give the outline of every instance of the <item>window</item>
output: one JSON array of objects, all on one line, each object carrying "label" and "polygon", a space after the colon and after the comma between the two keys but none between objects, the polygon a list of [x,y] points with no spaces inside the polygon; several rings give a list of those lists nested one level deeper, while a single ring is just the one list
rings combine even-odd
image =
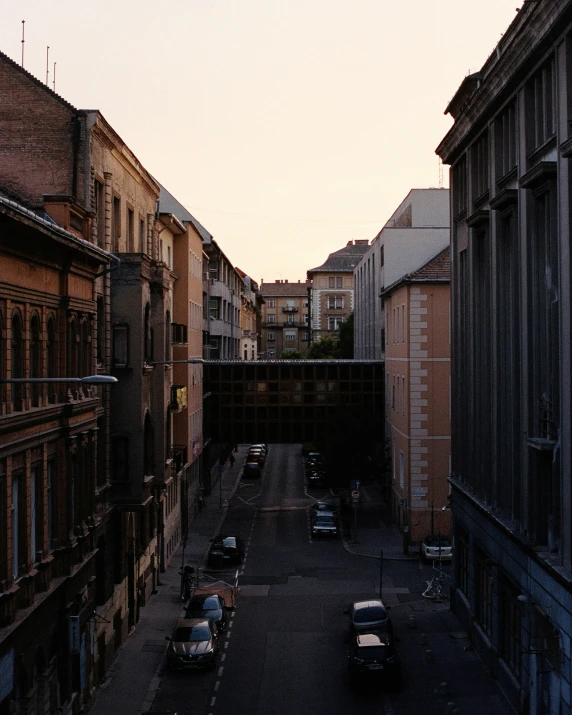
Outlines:
[{"label": "window", "polygon": [[139,252],[145,252],[145,243],[146,245],[145,236],[145,221],[142,219],[140,219],[139,226]]},{"label": "window", "polygon": [[145,307],[144,328],[144,358],[147,363],[153,361],[153,331],[151,327],[150,320],[150,305],[147,303]]},{"label": "window", "polygon": [[402,338],[402,342],[405,343],[405,305],[402,305],[401,316],[401,324]]},{"label": "window", "polygon": [[269,331],[267,334],[267,340],[270,341],[274,341],[275,339],[275,334],[273,331]]},{"label": "window", "polygon": [[303,335],[303,341],[308,341],[309,339],[309,332],[304,332]]},{"label": "window", "polygon": [[135,239],[134,216],[134,211],[128,207],[127,212],[127,232],[128,246],[127,251],[133,253],[135,250]]},{"label": "window", "polygon": [[287,315],[286,323],[289,324],[294,324],[294,316],[290,314],[291,315]]},{"label": "window", "polygon": [[275,350],[268,350],[268,358],[270,359],[274,359],[275,355]]},{"label": "window", "polygon": [[120,201],[119,197],[113,197],[112,224],[112,251],[118,252],[119,248],[119,241],[121,233],[121,224]]},{"label": "window", "polygon": [[304,314],[303,317],[303,324],[308,326],[309,316],[308,314]]},{"label": "window", "polygon": [[476,614],[477,622],[489,637],[492,633],[493,586],[493,577],[492,562],[482,551],[478,551],[477,556],[477,585]]},{"label": "window", "polygon": [[209,299],[209,317],[214,320],[220,320],[220,298],[215,298],[213,299]]},{"label": "window", "polygon": [[[47,378],[52,378],[56,377],[56,329],[54,317],[50,316],[47,323],[47,334],[46,357]],[[56,399],[56,388],[54,383],[48,383],[47,388],[49,403],[55,403]]]},{"label": "window", "polygon": [[329,277],[329,288],[334,288],[336,287],[335,282],[335,277]]},{"label": "window", "polygon": [[453,214],[455,217],[467,209],[467,170],[465,157],[464,156],[452,167],[452,196]]},{"label": "window", "polygon": [[522,648],[521,642],[522,616],[522,605],[518,600],[521,590],[516,588],[514,584],[507,579],[503,579],[500,584],[501,632],[500,652],[501,656],[517,677],[520,675],[521,658]]},{"label": "window", "polygon": [[44,521],[42,465],[38,463],[33,466],[31,471],[30,490],[31,513],[30,528],[30,561],[34,563],[41,560],[43,547],[43,525]]},{"label": "window", "polygon": [[[11,378],[17,379],[23,377],[24,354],[22,322],[20,314],[17,312],[13,315],[12,322],[11,349]],[[13,409],[20,412],[23,408],[23,383],[11,383]]]},{"label": "window", "polygon": [[477,201],[485,195],[489,188],[489,145],[487,132],[484,132],[474,143],[471,148],[471,163],[473,186],[473,201]]},{"label": "window", "polygon": [[336,288],[342,288],[343,286],[343,278],[341,277],[337,277],[336,280]]},{"label": "window", "polygon": [[344,296],[340,295],[329,295],[328,298],[328,303],[327,307],[331,309],[334,308],[344,308]]},{"label": "window", "polygon": [[338,330],[343,320],[341,317],[329,317],[328,320],[328,328],[331,332],[332,331]]},{"label": "window", "polygon": [[115,325],[113,328],[113,365],[116,367],[127,367],[129,363],[129,356],[128,352],[129,344],[129,326],[124,324],[122,325]]},{"label": "window", "polygon": [[165,315],[165,356],[164,358],[167,362],[171,360],[171,322],[170,313],[168,310]]},{"label": "window", "polygon": [[104,185],[95,179],[94,186],[94,197],[95,205],[94,209],[96,215],[97,245],[103,248],[105,247],[105,215],[104,192]]},{"label": "window", "polygon": [[402,451],[400,451],[399,458],[399,484],[401,489],[405,488],[404,487],[404,455]]},{"label": "window", "polygon": [[495,157],[497,178],[501,179],[513,169],[515,168],[517,163],[516,156],[516,106],[514,101],[508,107],[496,120],[494,126]]},{"label": "window", "polygon": [[[30,378],[38,378],[42,377],[41,360],[40,322],[38,315],[33,314],[30,325]],[[33,407],[38,407],[40,404],[41,387],[39,383],[31,383],[30,387],[31,399],[31,403]]]},{"label": "window", "polygon": [[555,80],[554,61],[552,57],[536,74],[527,84],[525,91],[525,95],[527,126],[527,148],[529,153],[540,147],[555,133],[554,101],[555,93]]},{"label": "window", "polygon": [[286,330],[284,332],[284,340],[289,342],[297,340],[296,339],[296,331],[292,331]]},{"label": "window", "polygon": [[24,511],[23,504],[24,500],[21,493],[23,482],[23,472],[13,472],[12,477],[11,504],[11,510],[10,514],[11,518],[12,548],[12,577],[15,581],[22,573],[23,569],[20,568],[21,558],[22,544],[24,540],[22,527],[25,523],[22,512]]},{"label": "window", "polygon": [[275,323],[276,321],[276,315],[273,313],[269,313],[267,316],[267,322],[270,323]]}]

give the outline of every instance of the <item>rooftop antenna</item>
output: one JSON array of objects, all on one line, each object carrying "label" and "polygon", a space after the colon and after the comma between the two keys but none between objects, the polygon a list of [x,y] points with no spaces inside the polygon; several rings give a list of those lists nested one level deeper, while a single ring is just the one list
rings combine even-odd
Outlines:
[{"label": "rooftop antenna", "polygon": [[54,62],[53,69],[53,90],[55,93],[56,87],[56,62]]},{"label": "rooftop antenna", "polygon": [[50,84],[49,83],[49,46],[47,46],[46,57],[46,85]]},{"label": "rooftop antenna", "polygon": [[22,57],[21,64],[23,68],[24,66],[24,46],[25,40],[24,36],[25,24],[25,20],[22,20],[22,38],[21,42],[22,52]]}]

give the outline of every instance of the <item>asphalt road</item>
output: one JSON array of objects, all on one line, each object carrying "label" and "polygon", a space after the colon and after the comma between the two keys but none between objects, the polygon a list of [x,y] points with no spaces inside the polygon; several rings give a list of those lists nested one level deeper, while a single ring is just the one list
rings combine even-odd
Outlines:
[{"label": "asphalt road", "polygon": [[[372,714],[399,715],[444,713],[451,697],[490,695],[491,684],[480,664],[475,665],[475,656],[466,652],[463,634],[449,631],[452,618],[447,603],[433,604],[420,596],[431,569],[411,562],[384,563],[383,583],[386,602],[392,605],[391,614],[403,661],[404,686],[396,691],[390,684],[351,688],[347,673],[347,617],[343,613],[351,600],[379,596],[379,560],[355,556],[344,549],[341,539],[321,540],[311,538],[308,508],[314,499],[326,494],[325,490],[306,493],[301,452],[297,445],[271,445],[262,479],[242,482],[231,504],[223,531],[241,536],[248,547],[240,578],[240,595],[227,632],[220,639],[221,656],[217,668],[212,672],[178,674],[165,670],[154,704],[154,710],[176,711],[179,715],[323,715]],[[508,711],[502,708],[491,709],[487,700],[486,711],[497,715]],[[411,613],[416,613],[417,628],[411,628]],[[431,648],[439,649],[439,658],[431,654]],[[377,518],[366,514],[359,518]]]}]

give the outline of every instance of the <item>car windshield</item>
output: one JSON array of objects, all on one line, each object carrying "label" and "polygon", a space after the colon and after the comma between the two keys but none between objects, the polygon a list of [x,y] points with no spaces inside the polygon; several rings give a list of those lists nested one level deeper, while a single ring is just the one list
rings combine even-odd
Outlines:
[{"label": "car windshield", "polygon": [[180,627],[175,630],[172,640],[175,642],[195,642],[206,641],[210,639],[210,631],[208,626],[204,624],[192,627]]},{"label": "car windshield", "polygon": [[384,607],[378,606],[368,606],[355,611],[354,616],[354,621],[357,623],[364,623],[377,621],[381,621],[387,619],[387,613]]},{"label": "car windshield", "polygon": [[425,538],[425,542],[427,546],[435,548],[439,548],[439,546],[442,548],[449,548],[451,545],[449,541],[445,539],[440,540],[435,538]]},{"label": "car windshield", "polygon": [[223,546],[226,548],[235,548],[237,547],[236,538],[234,537],[225,537],[222,541]]},{"label": "car windshield", "polygon": [[318,513],[316,517],[316,524],[323,525],[333,525],[334,521],[332,517],[330,516]]}]

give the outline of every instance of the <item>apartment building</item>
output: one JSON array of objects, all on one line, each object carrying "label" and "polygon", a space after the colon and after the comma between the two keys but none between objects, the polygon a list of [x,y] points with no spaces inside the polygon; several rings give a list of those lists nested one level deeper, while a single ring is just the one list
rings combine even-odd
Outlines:
[{"label": "apartment building", "polygon": [[[30,558],[2,562],[7,576],[0,590],[0,612],[6,613],[0,628],[0,655],[3,688],[0,709],[17,709],[29,702],[37,703],[36,712],[83,710],[154,588],[166,553],[160,538],[172,472],[172,430],[170,409],[172,377],[172,323],[175,275],[173,264],[174,234],[160,236],[155,214],[160,187],[99,112],[78,110],[0,52],[0,134],[0,190],[16,204],[7,204],[19,226],[9,226],[15,236],[34,227],[26,272],[3,274],[4,310],[2,370],[7,377],[81,377],[94,373],[114,375],[118,381],[112,388],[54,388],[54,384],[9,387],[3,392],[11,413],[0,419],[11,452],[2,454],[1,493],[3,544],[24,544]],[[58,636],[31,651],[29,633],[42,638],[49,622],[57,624]],[[35,504],[38,523],[16,518],[14,505],[30,514]],[[50,601],[50,616],[46,618],[44,591],[51,595],[54,588],[59,595]],[[24,264],[23,242],[9,260]],[[27,415],[24,423],[14,415],[32,410],[34,430]],[[20,608],[26,612],[26,631],[20,631]],[[49,217],[52,233],[37,218]],[[58,514],[52,518],[49,503],[57,503]],[[22,590],[28,593],[24,601],[14,597]],[[72,644],[60,634],[73,632]]]},{"label": "apartment building", "polygon": [[241,322],[241,352],[240,359],[245,360],[257,360],[259,352],[261,300],[257,282],[238,268],[235,269],[242,279],[243,283],[242,303],[240,316]]},{"label": "apartment building", "polygon": [[354,269],[354,354],[357,359],[383,360],[385,352],[386,331],[384,301],[381,295],[385,288],[395,283],[404,276],[418,269],[449,245],[449,189],[412,189],[397,208],[363,254]]},{"label": "apartment building", "polygon": [[394,516],[404,534],[406,542],[418,542],[428,535],[451,536],[450,513],[448,506],[450,459],[450,338],[449,314],[450,306],[450,253],[447,247],[417,270],[405,275],[382,291],[386,330],[385,361],[386,435],[391,456],[391,475],[385,474],[385,491]]},{"label": "apartment building", "polygon": [[554,0],[550,2],[525,2],[481,69],[465,77],[445,110],[455,122],[436,151],[450,167],[452,240],[452,503],[455,537],[455,586],[452,603],[479,653],[518,713],[571,712],[572,572],[571,462],[572,458],[570,224],[570,160],[572,156],[572,1]]},{"label": "apartment building", "polygon": [[311,283],[310,324],[311,340],[314,341],[327,336],[337,337],[340,325],[352,313],[354,306],[354,279],[353,274],[354,268],[368,249],[369,241],[365,240],[349,241],[345,247],[329,255],[325,263],[307,271],[307,278]]},{"label": "apartment building", "polygon": [[272,283],[261,282],[260,291],[263,301],[261,319],[261,354],[264,359],[273,360],[290,351],[296,350],[303,354],[307,351],[309,343],[309,312],[308,307],[310,282],[291,282],[284,280],[277,280]]}]

